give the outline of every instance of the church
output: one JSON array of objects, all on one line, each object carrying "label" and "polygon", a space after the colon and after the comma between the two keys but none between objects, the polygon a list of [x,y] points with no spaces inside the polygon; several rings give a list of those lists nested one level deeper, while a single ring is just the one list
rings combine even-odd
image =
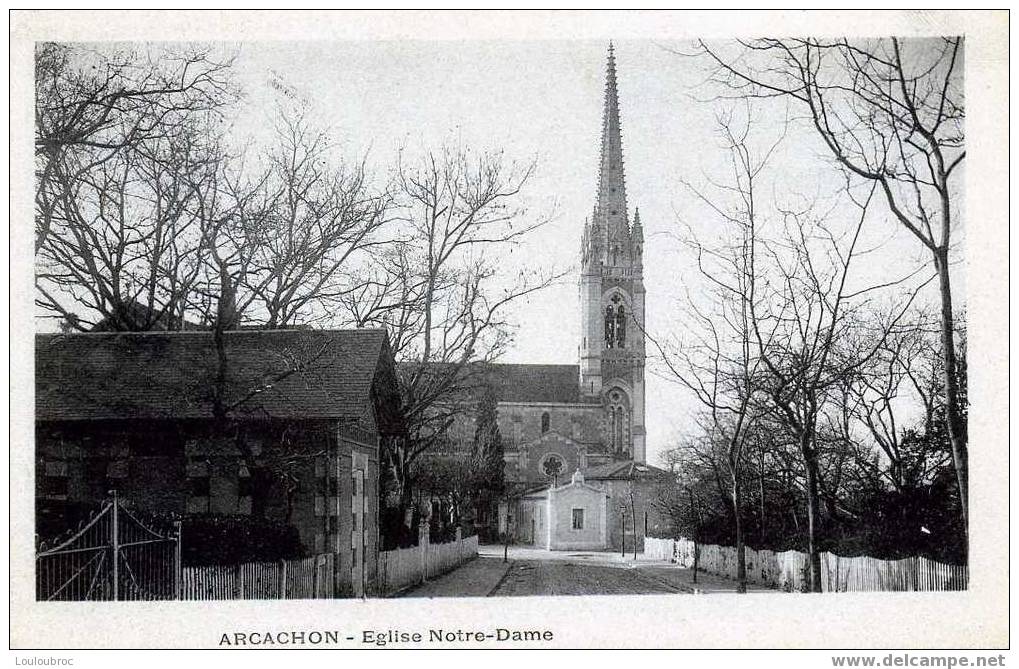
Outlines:
[{"label": "church", "polygon": [[488,378],[498,397],[498,422],[505,453],[505,481],[517,495],[499,508],[499,533],[509,531],[516,542],[552,549],[597,549],[642,546],[644,536],[660,528],[661,520],[653,507],[654,487],[667,481],[668,472],[646,465],[645,392],[645,289],[643,281],[643,229],[637,207],[630,216],[626,194],[615,51],[609,44],[596,198],[590,218],[585,220],[580,245],[579,303],[581,322],[578,365],[492,364]]}]

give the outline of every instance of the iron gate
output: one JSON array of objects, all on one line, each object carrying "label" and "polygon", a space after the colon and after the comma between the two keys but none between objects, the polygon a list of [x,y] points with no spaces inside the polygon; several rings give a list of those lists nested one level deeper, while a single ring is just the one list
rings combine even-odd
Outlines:
[{"label": "iron gate", "polygon": [[176,523],[173,531],[160,532],[142,522],[124,506],[115,496],[69,538],[50,548],[41,545],[36,560],[36,598],[40,601],[144,600],[176,599],[179,595],[180,571],[180,524]]}]

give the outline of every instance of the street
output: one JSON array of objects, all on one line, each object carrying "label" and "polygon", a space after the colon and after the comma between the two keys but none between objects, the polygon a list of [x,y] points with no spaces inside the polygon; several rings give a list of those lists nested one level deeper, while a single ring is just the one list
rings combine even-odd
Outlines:
[{"label": "street", "polygon": [[[736,582],[701,571],[695,583],[691,570],[668,562],[651,559],[640,553],[637,559],[614,552],[576,551],[550,551],[537,548],[481,545],[478,558],[459,568],[431,579],[427,583],[410,589],[400,595],[406,597],[479,597],[602,595],[692,594],[726,594],[735,592]],[[748,591],[774,593],[771,589],[760,586],[750,585]]]},{"label": "street", "polygon": [[642,570],[621,564],[613,565],[604,560],[588,563],[559,560],[526,560],[514,562],[503,580],[490,596],[618,595],[635,594],[671,594],[683,591],[660,580]]}]

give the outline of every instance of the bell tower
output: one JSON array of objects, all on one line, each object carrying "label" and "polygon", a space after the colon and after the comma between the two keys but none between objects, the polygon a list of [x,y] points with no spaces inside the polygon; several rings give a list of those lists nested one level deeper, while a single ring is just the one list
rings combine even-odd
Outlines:
[{"label": "bell tower", "polygon": [[580,303],[581,309],[580,386],[584,396],[600,399],[604,407],[604,443],[613,454],[640,462],[645,462],[645,352],[644,319],[645,295],[642,272],[643,234],[639,211],[635,209],[631,225],[626,196],[614,46],[609,43],[597,191],[594,208],[590,218],[585,220],[581,249]]}]

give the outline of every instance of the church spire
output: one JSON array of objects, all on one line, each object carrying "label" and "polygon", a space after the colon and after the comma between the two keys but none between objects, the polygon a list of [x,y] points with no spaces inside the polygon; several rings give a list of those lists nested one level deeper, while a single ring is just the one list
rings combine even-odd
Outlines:
[{"label": "church spire", "polygon": [[618,96],[614,47],[610,41],[608,52],[600,158],[597,202],[596,211],[609,242],[628,242],[627,204],[625,192],[620,117]]}]

